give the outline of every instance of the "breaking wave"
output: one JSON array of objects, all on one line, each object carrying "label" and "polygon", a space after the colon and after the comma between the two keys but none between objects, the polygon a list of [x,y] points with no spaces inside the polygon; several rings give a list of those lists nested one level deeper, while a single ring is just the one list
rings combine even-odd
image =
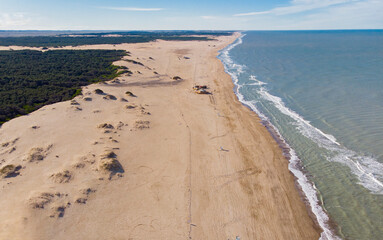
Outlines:
[{"label": "breaking wave", "polygon": [[[242,43],[242,39],[247,34],[242,34],[235,42],[224,49],[220,53],[219,58],[223,63],[226,71],[231,77],[235,86],[234,90],[240,102],[252,109],[273,131],[277,133],[279,140],[283,142],[283,145],[289,149],[289,169],[295,176],[300,187],[306,198],[308,204],[315,215],[319,224],[323,231],[320,238],[322,240],[336,240],[340,239],[331,231],[328,223],[330,218],[322,207],[318,197],[318,192],[315,186],[307,177],[301,169],[301,161],[295,152],[282,137],[278,130],[269,120],[267,116],[260,111],[256,106],[257,101],[253,100],[250,101],[246,100],[241,92],[241,88],[247,85],[259,86],[258,93],[265,99],[271,102],[284,114],[292,118],[300,131],[303,135],[322,144],[320,146],[330,146],[333,148],[341,148],[340,145],[332,135],[326,134],[312,126],[309,122],[305,120],[298,114],[292,110],[286,107],[281,98],[271,95],[263,86],[267,84],[258,80],[252,74],[250,77],[251,83],[244,85],[239,84],[239,77],[246,67],[246,66],[235,63],[231,58],[229,54],[231,50]],[[360,164],[361,169],[365,169],[364,165]],[[330,160],[336,161],[335,158]]]}]

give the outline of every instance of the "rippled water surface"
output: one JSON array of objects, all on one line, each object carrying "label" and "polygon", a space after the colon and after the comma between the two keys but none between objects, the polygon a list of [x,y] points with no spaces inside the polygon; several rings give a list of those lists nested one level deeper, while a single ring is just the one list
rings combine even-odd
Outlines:
[{"label": "rippled water surface", "polygon": [[[326,230],[322,235],[323,239],[337,237],[329,232],[335,225],[328,223],[327,215],[336,223],[335,228],[339,237],[346,239],[383,239],[383,31],[372,31],[295,31],[247,32],[231,46],[221,52],[219,57],[223,62],[227,71],[237,86],[235,90],[240,100],[250,107],[273,126],[291,148],[290,152],[292,156],[290,169],[297,177],[322,227]],[[297,163],[302,163],[304,169],[297,168]],[[318,208],[317,201],[321,202],[323,208]]]}]

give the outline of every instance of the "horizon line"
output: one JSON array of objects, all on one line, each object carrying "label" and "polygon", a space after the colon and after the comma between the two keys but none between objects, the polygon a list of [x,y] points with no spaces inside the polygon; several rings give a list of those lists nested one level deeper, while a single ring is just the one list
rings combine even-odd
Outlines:
[{"label": "horizon line", "polygon": [[256,31],[337,31],[341,30],[342,31],[346,31],[351,30],[349,31],[362,30],[383,30],[383,28],[354,28],[356,29],[348,28],[340,28],[338,29],[255,29],[239,30],[241,29],[236,30],[232,29],[230,30],[210,29],[206,30],[198,29],[171,29],[173,30],[167,29],[156,29],[158,30],[153,29],[129,30],[117,30],[119,29],[111,30],[102,29],[92,30],[88,29],[74,30],[69,29],[67,30],[61,30],[57,29],[53,30],[38,29],[26,30],[28,29],[18,30],[1,30],[0,28],[0,32],[11,31],[45,31],[49,32],[56,31],[68,32],[69,31],[73,32],[84,31],[100,31],[109,32],[113,31],[126,32],[141,32],[139,31],[145,32],[166,31],[216,31],[235,32]]}]

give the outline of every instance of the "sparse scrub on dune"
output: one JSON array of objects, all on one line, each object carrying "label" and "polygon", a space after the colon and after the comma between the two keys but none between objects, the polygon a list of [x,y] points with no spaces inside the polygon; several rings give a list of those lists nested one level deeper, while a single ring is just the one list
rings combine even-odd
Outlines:
[{"label": "sparse scrub on dune", "polygon": [[93,91],[97,94],[105,94],[103,93],[105,92],[100,89],[96,89]]},{"label": "sparse scrub on dune", "polygon": [[109,129],[114,129],[114,126],[112,124],[104,123],[99,125],[98,124],[98,128]]},{"label": "sparse scrub on dune", "polygon": [[129,62],[137,65],[144,66],[144,64],[140,62],[133,60],[129,59],[125,59],[126,62]]},{"label": "sparse scrub on dune", "polygon": [[68,183],[72,178],[72,173],[70,171],[66,170],[64,170],[64,171],[53,174],[50,176],[54,182],[59,183]]},{"label": "sparse scrub on dune", "polygon": [[113,95],[107,94],[109,95],[104,96],[103,99],[110,100],[117,100],[117,98]]},{"label": "sparse scrub on dune", "polygon": [[134,125],[134,128],[140,130],[146,129],[150,128],[150,121],[137,120]]},{"label": "sparse scrub on dune", "polygon": [[21,165],[17,165],[9,164],[0,169],[0,177],[3,178],[7,178],[16,176],[20,174],[19,171],[22,168]]},{"label": "sparse scrub on dune", "polygon": [[117,159],[105,159],[101,161],[100,168],[107,171],[114,172],[123,172],[122,166],[121,165]]},{"label": "sparse scrub on dune", "polygon": [[131,91],[127,91],[126,93],[125,91],[125,94],[132,97],[136,97],[136,95],[134,95]]},{"label": "sparse scrub on dune", "polygon": [[45,156],[44,157],[43,151],[44,153],[44,149],[42,148],[32,148],[29,153],[28,159],[27,157],[28,162],[38,162],[43,160]]},{"label": "sparse scrub on dune", "polygon": [[29,162],[39,162],[44,160],[44,159],[47,155],[49,151],[53,146],[54,145],[50,145],[45,148],[39,147],[37,147],[30,149],[29,153],[26,159]]},{"label": "sparse scrub on dune", "polygon": [[124,173],[124,170],[121,164],[117,159],[117,155],[112,151],[108,151],[101,155],[101,160],[99,164],[99,170],[100,170],[109,174],[109,178],[110,180],[113,175]]},{"label": "sparse scrub on dune", "polygon": [[133,109],[137,107],[136,105],[132,104],[128,105],[126,105],[125,108],[128,109]]}]

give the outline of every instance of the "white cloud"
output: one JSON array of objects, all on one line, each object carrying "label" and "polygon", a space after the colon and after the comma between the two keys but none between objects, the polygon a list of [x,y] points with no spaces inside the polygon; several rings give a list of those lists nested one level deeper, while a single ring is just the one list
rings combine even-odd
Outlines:
[{"label": "white cloud", "polygon": [[202,16],[200,17],[206,20],[218,19],[216,18],[218,17],[213,16]]},{"label": "white cloud", "polygon": [[112,10],[125,11],[134,11],[143,12],[158,11],[165,10],[162,8],[145,8],[129,7],[102,7],[100,8]]},{"label": "white cloud", "polygon": [[325,11],[308,15],[298,24],[296,24],[297,27],[306,28],[309,26],[316,29],[324,28],[329,29],[379,29],[383,28],[383,1],[377,0],[369,0],[365,1],[356,1],[352,4],[336,6]]},{"label": "white cloud", "polygon": [[[309,30],[332,29],[383,29],[383,0],[360,0],[358,1],[351,1],[346,4],[331,5],[330,7],[318,9],[320,11],[311,11],[303,12],[300,14],[281,15],[273,14],[259,14],[254,16],[235,18],[238,19],[249,20],[242,24],[242,29],[257,30]],[[296,4],[304,2],[315,2],[310,0],[298,0]],[[241,23],[235,21],[238,25]]]},{"label": "white cloud", "polygon": [[292,0],[291,2],[290,0],[290,5],[285,7],[279,7],[271,9],[272,10],[257,12],[252,12],[235,14],[234,16],[246,16],[261,15],[268,14],[283,15],[292,14],[309,11],[312,10],[325,8],[336,5],[354,2],[359,1],[357,0]]},{"label": "white cloud", "polygon": [[0,13],[0,27],[4,29],[6,29],[14,27],[18,27],[27,25],[30,21],[29,17],[27,17],[25,13]]}]

